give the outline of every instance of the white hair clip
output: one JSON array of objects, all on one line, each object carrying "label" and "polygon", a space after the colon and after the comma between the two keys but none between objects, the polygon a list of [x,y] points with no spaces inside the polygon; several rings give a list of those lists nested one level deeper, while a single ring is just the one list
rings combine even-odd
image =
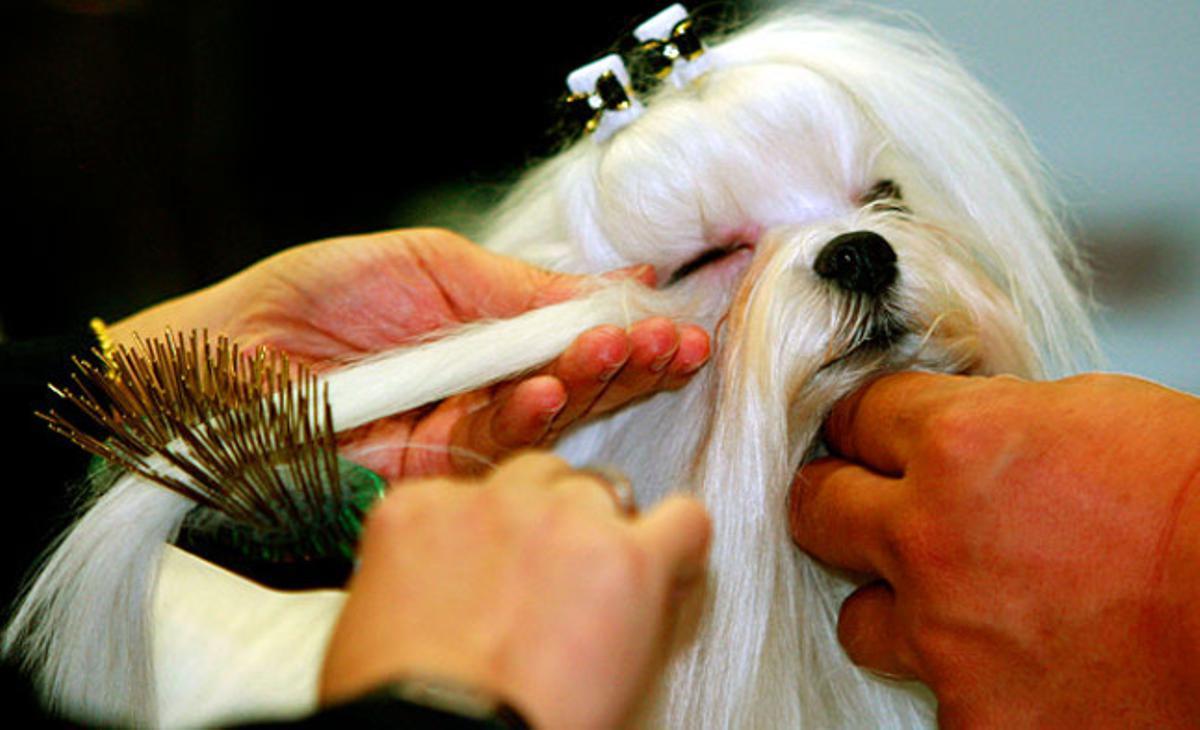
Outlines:
[{"label": "white hair clip", "polygon": [[574,70],[567,76],[567,83],[570,93],[566,100],[567,109],[571,116],[578,119],[596,142],[603,141],[641,115],[643,108],[633,95],[629,73],[620,57],[614,53]]},{"label": "white hair clip", "polygon": [[669,78],[675,86],[681,88],[709,69],[711,58],[705,55],[706,48],[695,32],[694,22],[683,5],[673,4],[637,27],[633,33],[639,44],[639,48],[654,75],[660,78]]}]

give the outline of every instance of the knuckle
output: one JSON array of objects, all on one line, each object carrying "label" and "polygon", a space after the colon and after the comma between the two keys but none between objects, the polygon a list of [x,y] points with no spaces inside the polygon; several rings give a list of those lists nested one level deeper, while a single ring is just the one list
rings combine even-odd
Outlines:
[{"label": "knuckle", "polygon": [[912,507],[893,512],[884,522],[884,539],[893,557],[899,565],[907,569],[920,568],[934,562],[937,556],[944,554],[944,550],[940,544],[938,522],[917,509]]},{"label": "knuckle", "polygon": [[633,540],[615,530],[592,530],[589,535],[578,540],[574,546],[573,557],[587,573],[590,590],[599,598],[610,601],[625,600],[640,593],[646,582],[650,566],[649,557]]},{"label": "knuckle", "polygon": [[644,585],[648,567],[648,562],[644,553],[628,542],[619,542],[610,549],[596,576],[596,586],[605,596],[622,597],[638,593],[640,587]]},{"label": "knuckle", "polygon": [[502,461],[491,474],[489,481],[498,483],[512,478],[513,474],[552,474],[566,470],[570,466],[565,460],[547,451],[532,449],[522,449]]},{"label": "knuckle", "polygon": [[497,518],[505,514],[511,509],[512,495],[504,490],[490,489],[483,486],[460,488],[457,495],[462,503],[462,518],[470,523],[468,527],[479,522],[488,517]]},{"label": "knuckle", "polygon": [[432,480],[393,488],[392,492],[369,511],[364,521],[364,532],[368,534],[388,534],[403,531],[423,520],[436,501],[438,493],[443,484],[443,480]]},{"label": "knuckle", "polygon": [[947,404],[928,417],[922,424],[920,438],[923,459],[930,463],[950,468],[958,468],[980,454],[989,452],[997,439],[1003,435],[993,418],[987,418],[975,404],[964,399]]},{"label": "knuckle", "polygon": [[885,524],[885,542],[891,558],[906,580],[920,586],[942,585],[957,573],[962,556],[967,553],[968,547],[960,527],[956,528],[946,516],[945,510],[940,508],[935,511],[918,507],[911,507],[897,511]]}]

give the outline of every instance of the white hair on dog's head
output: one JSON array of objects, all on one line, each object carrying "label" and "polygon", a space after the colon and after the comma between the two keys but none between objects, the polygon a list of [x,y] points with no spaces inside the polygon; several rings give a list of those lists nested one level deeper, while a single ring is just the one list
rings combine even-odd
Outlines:
[{"label": "white hair on dog's head", "polygon": [[682,90],[665,85],[648,101],[646,114],[603,145],[584,140],[527,175],[478,235],[490,247],[560,270],[592,272],[648,261],[666,273],[715,244],[729,231],[840,220],[859,210],[855,200],[881,178],[897,180],[909,205],[943,230],[952,232],[978,268],[1003,291],[1050,371],[1070,371],[1095,354],[1085,307],[1068,272],[1078,272],[1081,264],[1055,211],[1038,160],[1019,125],[942,47],[922,33],[866,20],[784,14],[737,33],[711,49],[714,69]]},{"label": "white hair on dog's head", "polygon": [[[551,268],[588,274],[649,261],[665,284],[654,292],[602,281],[591,296],[501,322],[478,325],[416,349],[387,354],[327,376],[335,421],[341,429],[510,376],[550,359],[583,330],[605,321],[623,324],[652,313],[706,324],[717,334],[714,362],[682,391],[662,394],[569,434],[558,450],[576,463],[608,463],[629,473],[644,505],[677,488],[700,494],[715,519],[709,592],[699,631],[674,663],[649,719],[673,727],[864,727],[920,725],[933,718],[926,693],[871,677],[851,666],[836,641],[836,610],[851,585],[795,551],[787,535],[785,501],[796,470],[817,445],[820,425],[834,402],[876,372],[911,367],[1038,377],[1071,370],[1095,353],[1084,301],[1070,279],[1080,264],[1054,212],[1036,157],[1016,122],[944,50],[920,33],[873,21],[801,15],[775,17],[711,45],[711,70],[681,89],[666,85],[647,100],[645,114],[601,144],[584,139],[528,173],[479,235],[485,245]],[[58,601],[104,595],[123,566],[115,558],[104,576],[72,567],[61,575],[87,574],[88,587],[70,592],[40,582],[7,634],[8,651],[34,651],[59,684],[48,689],[66,706],[89,706],[102,696],[111,716],[153,721],[153,710],[133,707],[135,674],[109,667],[130,651],[104,647],[103,632],[52,635],[32,623]],[[207,666],[230,688],[260,665],[221,655],[206,664],[197,645],[179,666],[158,654],[156,671],[164,687],[205,687]],[[254,709],[254,698],[209,698],[204,708],[170,714],[197,724],[213,706]],[[97,680],[96,666],[66,666],[65,657],[101,656],[109,672]],[[89,513],[75,527],[87,537],[114,528]],[[137,627],[144,617],[112,610],[95,621]],[[50,562],[81,566],[87,555],[58,553]],[[293,637],[279,636],[277,661],[286,661]],[[150,540],[170,527],[138,525]],[[81,602],[61,609],[71,616],[90,610]],[[160,706],[192,701],[163,695]]]}]

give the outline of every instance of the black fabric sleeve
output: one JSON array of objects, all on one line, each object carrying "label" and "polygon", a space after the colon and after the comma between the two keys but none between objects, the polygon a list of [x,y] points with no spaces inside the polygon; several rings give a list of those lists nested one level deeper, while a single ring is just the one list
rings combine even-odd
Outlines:
[{"label": "black fabric sleeve", "polygon": [[306,718],[290,722],[238,725],[236,730],[281,730],[285,728],[295,728],[307,730],[339,730],[346,728],[369,730],[399,729],[406,730],[512,730],[514,726],[493,718],[478,719],[452,714],[428,707],[410,703],[396,697],[385,689],[346,703],[326,708]]}]

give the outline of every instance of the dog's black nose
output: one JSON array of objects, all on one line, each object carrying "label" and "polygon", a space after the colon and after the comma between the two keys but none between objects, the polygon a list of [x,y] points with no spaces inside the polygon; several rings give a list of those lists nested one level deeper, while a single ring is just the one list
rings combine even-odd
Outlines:
[{"label": "dog's black nose", "polygon": [[814,271],[823,278],[831,280],[846,291],[874,295],[882,294],[895,280],[897,275],[896,255],[890,244],[879,234],[865,230],[845,233],[837,236],[827,243],[818,255],[814,264]]}]

